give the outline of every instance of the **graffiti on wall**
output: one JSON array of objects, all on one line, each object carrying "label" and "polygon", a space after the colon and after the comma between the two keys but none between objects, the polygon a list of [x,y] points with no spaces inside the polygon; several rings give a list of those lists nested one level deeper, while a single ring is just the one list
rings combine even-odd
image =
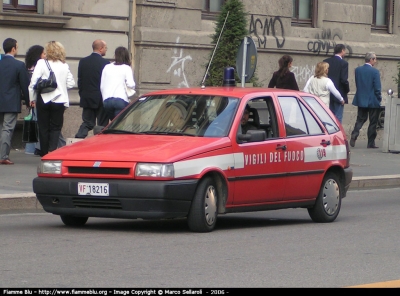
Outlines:
[{"label": "graffiti on wall", "polygon": [[317,66],[313,65],[313,66],[306,65],[304,66],[294,66],[291,68],[291,72],[293,72],[298,83],[299,84],[303,83],[305,84],[311,76],[315,74],[315,67]]},{"label": "graffiti on wall", "polygon": [[[328,55],[333,54],[335,45],[343,40],[343,32],[339,29],[323,29],[321,33],[317,33],[315,37],[316,40],[312,40],[308,42],[307,47],[308,51],[314,53],[318,55],[323,54]],[[351,47],[347,44],[343,44],[346,46],[348,52],[348,56],[351,56],[353,52]]]},{"label": "graffiti on wall", "polygon": [[[171,65],[170,66],[167,71],[169,74],[172,70],[175,77],[176,76],[182,79],[183,80],[179,82],[177,86],[178,88],[185,87],[187,88],[190,87],[187,78],[185,74],[185,62],[187,61],[191,61],[192,57],[189,55],[184,56],[182,48],[174,48],[173,52],[173,56],[171,57],[172,61]],[[180,37],[177,37],[176,42],[177,45],[180,41]]]},{"label": "graffiti on wall", "polygon": [[249,30],[249,35],[253,35],[257,38],[258,42],[258,48],[266,48],[267,43],[269,35],[275,38],[277,48],[283,48],[285,43],[285,32],[283,24],[279,16],[268,18],[267,16],[264,21],[251,15],[250,25]]}]

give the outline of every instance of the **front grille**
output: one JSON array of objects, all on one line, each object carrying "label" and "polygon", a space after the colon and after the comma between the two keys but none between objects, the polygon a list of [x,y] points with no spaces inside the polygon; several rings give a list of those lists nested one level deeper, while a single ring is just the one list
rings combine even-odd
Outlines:
[{"label": "front grille", "polygon": [[122,209],[122,207],[121,203],[118,199],[98,198],[73,198],[73,203],[74,207],[79,208],[89,208],[108,209]]},{"label": "front grille", "polygon": [[128,168],[106,168],[86,167],[68,167],[68,173],[73,174],[77,174],[106,175],[129,175],[130,173],[130,169]]}]

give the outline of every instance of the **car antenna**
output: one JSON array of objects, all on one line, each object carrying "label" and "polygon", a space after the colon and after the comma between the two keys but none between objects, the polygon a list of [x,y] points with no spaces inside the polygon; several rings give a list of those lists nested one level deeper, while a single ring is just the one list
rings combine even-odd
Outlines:
[{"label": "car antenna", "polygon": [[208,64],[205,74],[201,83],[201,88],[205,88],[205,86],[204,84],[213,59],[214,55],[219,44],[220,39],[224,30],[226,22],[228,18],[230,12],[228,11],[222,28],[216,44],[209,63]]}]

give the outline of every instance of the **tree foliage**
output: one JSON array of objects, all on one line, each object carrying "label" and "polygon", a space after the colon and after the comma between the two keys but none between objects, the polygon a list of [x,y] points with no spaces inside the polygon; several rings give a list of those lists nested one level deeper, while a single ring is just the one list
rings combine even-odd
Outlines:
[{"label": "tree foliage", "polygon": [[[216,23],[215,33],[212,36],[212,44],[216,45],[222,29],[227,15],[229,11],[224,30],[221,36],[219,44],[217,48],[209,70],[208,76],[206,80],[206,85],[211,86],[222,86],[223,82],[223,76],[224,68],[230,66],[235,68],[237,52],[243,39],[247,34],[247,22],[246,20],[247,14],[244,10],[244,4],[239,0],[227,0],[223,6]],[[237,82],[240,82],[237,73],[235,73],[235,78]],[[254,75],[252,82],[257,81],[257,79]],[[210,58],[211,60],[212,53],[211,52]]]}]

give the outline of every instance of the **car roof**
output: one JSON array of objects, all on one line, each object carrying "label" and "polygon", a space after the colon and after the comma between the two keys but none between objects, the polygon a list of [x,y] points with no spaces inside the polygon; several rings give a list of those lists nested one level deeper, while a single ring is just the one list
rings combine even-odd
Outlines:
[{"label": "car roof", "polygon": [[185,88],[169,89],[150,92],[142,96],[159,95],[177,94],[192,95],[210,95],[229,96],[241,98],[247,95],[252,94],[261,94],[265,95],[265,93],[278,93],[281,95],[286,93],[289,94],[293,94],[293,93],[310,96],[310,94],[299,91],[283,89],[271,88],[265,88],[253,87],[249,88],[235,87],[207,87],[201,88],[200,86],[196,88]]}]

